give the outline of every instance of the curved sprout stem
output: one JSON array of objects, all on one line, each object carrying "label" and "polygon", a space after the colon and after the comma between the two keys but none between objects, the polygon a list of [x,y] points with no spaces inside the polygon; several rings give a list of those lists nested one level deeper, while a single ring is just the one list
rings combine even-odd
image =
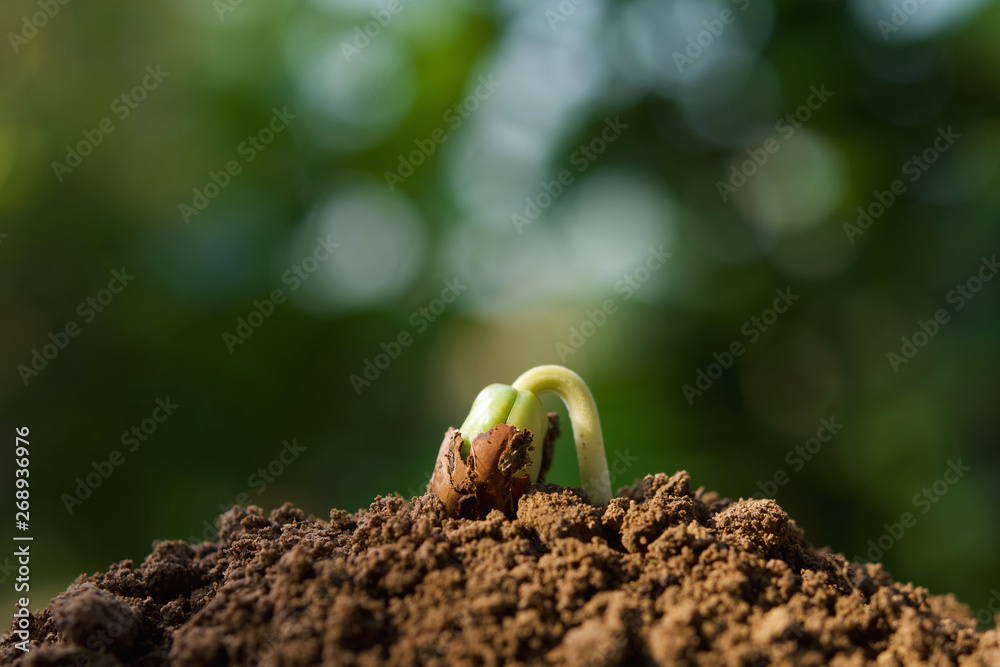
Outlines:
[{"label": "curved sprout stem", "polygon": [[512,386],[518,390],[528,390],[536,395],[548,391],[554,393],[562,399],[568,410],[573,429],[583,487],[594,504],[608,504],[611,499],[611,484],[598,411],[592,393],[579,375],[567,368],[557,365],[545,365],[530,369],[517,378]]}]

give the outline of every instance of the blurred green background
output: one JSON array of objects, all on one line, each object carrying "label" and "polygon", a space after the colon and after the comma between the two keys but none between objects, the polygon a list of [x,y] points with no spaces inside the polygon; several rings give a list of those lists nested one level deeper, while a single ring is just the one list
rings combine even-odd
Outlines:
[{"label": "blurred green background", "polygon": [[[12,498],[14,425],[31,426],[32,606],[42,606],[77,575],[148,553],[152,539],[200,539],[220,511],[242,498],[270,510],[287,500],[324,519],[332,507],[355,510],[379,494],[421,492],[446,427],[460,424],[478,390],[541,363],[565,363],[588,380],[599,404],[617,487],[650,473],[687,469],[696,484],[735,498],[771,491],[815,544],[862,557],[881,539],[890,572],[983,610],[1000,583],[998,351],[1000,280],[985,283],[959,310],[957,292],[1000,247],[997,167],[1000,163],[1000,7],[974,0],[912,2],[528,1],[322,0],[108,3],[11,0],[0,8],[5,40],[0,75],[0,263],[3,334],[0,399],[9,446],[0,494]],[[940,308],[949,317],[905,365],[889,359]],[[571,442],[563,436],[550,481],[579,484]],[[827,443],[808,442],[830,418],[844,427]],[[710,365],[737,341],[746,351],[726,369]],[[784,314],[769,313],[778,289],[798,297]],[[5,606],[15,599],[8,555],[0,595]],[[898,540],[888,532],[906,511],[917,518]],[[938,482],[958,459],[969,469],[954,483]],[[179,406],[159,424],[158,398]],[[859,206],[881,216],[858,228]],[[135,277],[108,290],[115,270]],[[659,267],[650,252],[671,254]]]}]

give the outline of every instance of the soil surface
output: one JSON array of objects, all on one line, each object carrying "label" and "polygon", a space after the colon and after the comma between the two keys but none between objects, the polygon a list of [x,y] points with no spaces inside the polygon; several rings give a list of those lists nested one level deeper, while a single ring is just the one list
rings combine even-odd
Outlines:
[{"label": "soil surface", "polygon": [[440,500],[428,495],[407,502],[397,496],[376,498],[369,509],[352,514],[335,509],[326,522],[287,505],[265,516],[261,509],[236,507],[219,518],[219,541],[192,545],[179,541],[158,542],[141,566],[124,560],[103,573],[81,577],[32,620],[30,653],[15,650],[10,634],[0,640],[0,663],[21,665],[381,665],[743,665],[1000,665],[998,631],[977,632],[971,613],[950,596],[932,597],[922,588],[894,582],[879,565],[853,565],[839,555],[812,548],[786,513],[772,500],[729,501],[692,489],[688,473],[650,476],[623,491],[606,508],[589,505],[581,491],[547,484],[528,488],[512,520],[495,510],[484,520],[446,519]]}]

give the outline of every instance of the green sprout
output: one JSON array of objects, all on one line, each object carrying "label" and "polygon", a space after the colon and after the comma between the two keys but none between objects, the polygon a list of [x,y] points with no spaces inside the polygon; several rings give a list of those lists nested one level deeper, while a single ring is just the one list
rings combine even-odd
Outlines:
[{"label": "green sprout", "polygon": [[512,386],[516,389],[536,395],[545,392],[553,392],[566,404],[573,430],[582,486],[592,501],[598,504],[608,504],[611,499],[611,483],[598,411],[593,395],[581,377],[570,369],[557,365],[545,365],[530,369],[517,378]]},{"label": "green sprout", "polygon": [[[475,400],[469,414],[459,430],[463,439],[461,451],[464,457],[470,454],[472,441],[479,435],[487,432],[498,424],[506,424],[532,433],[537,448],[548,429],[548,416],[543,404],[531,390],[519,390],[510,385],[492,384],[483,389]],[[542,456],[533,456],[529,465],[515,473],[515,477],[527,476],[532,483],[538,481],[542,460]]]},{"label": "green sprout", "polygon": [[552,442],[559,433],[554,413],[550,418],[538,397],[541,393],[552,392],[561,398],[567,407],[572,424],[583,488],[593,503],[606,504],[611,500],[610,478],[597,408],[592,394],[582,379],[574,372],[557,364],[535,367],[521,375],[512,385],[492,384],[483,389],[475,399],[469,414],[459,430],[450,429],[441,446],[429,489],[444,501],[449,514],[457,516],[483,516],[491,509],[501,509],[509,514],[513,512],[518,497],[529,484],[541,481],[548,466]]}]

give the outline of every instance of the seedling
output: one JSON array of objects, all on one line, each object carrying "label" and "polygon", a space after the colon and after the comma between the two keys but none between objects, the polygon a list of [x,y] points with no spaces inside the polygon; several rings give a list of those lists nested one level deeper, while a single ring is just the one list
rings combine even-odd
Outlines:
[{"label": "seedling", "polygon": [[515,510],[517,500],[529,484],[542,481],[551,463],[552,445],[559,432],[555,413],[547,414],[537,395],[550,391],[559,396],[567,407],[572,425],[583,487],[593,503],[606,505],[611,499],[610,479],[597,407],[590,389],[575,372],[559,365],[546,365],[531,369],[516,379],[512,385],[492,384],[483,389],[475,399],[469,414],[459,430],[450,427],[440,448],[434,471],[428,489],[443,501],[449,514],[469,518],[482,517],[494,508],[511,515]]}]

